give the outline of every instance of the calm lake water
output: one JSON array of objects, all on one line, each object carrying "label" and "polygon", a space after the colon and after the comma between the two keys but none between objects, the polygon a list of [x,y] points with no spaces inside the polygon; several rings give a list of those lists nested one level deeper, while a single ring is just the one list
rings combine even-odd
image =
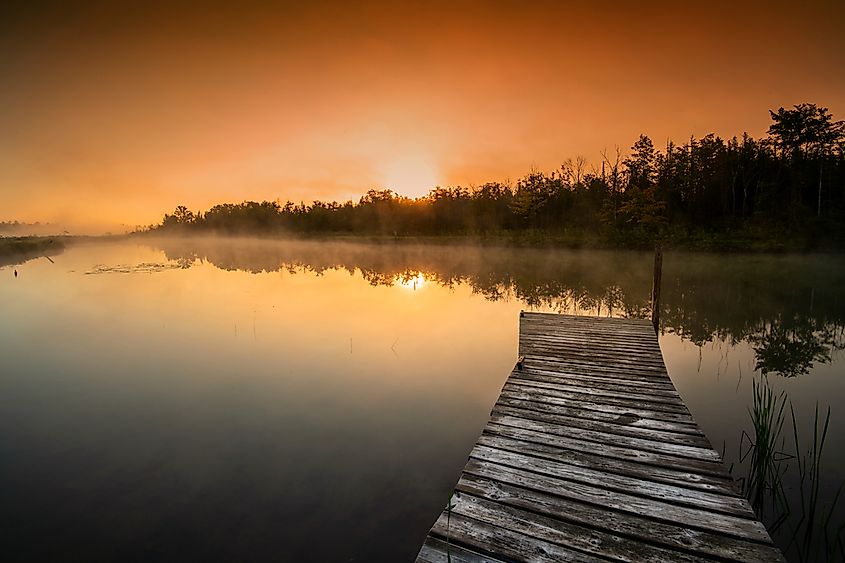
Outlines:
[{"label": "calm lake water", "polygon": [[[650,253],[222,240],[146,240],[77,244],[58,255],[0,268],[0,527],[3,558],[12,561],[411,561],[443,506],[517,356],[518,316],[520,309],[620,316],[648,316],[652,261]],[[665,255],[660,343],[672,379],[706,434],[738,479],[748,475],[753,381],[786,399],[777,466],[783,484],[760,497],[764,520],[792,560],[823,560],[827,549],[841,559],[845,498],[832,502],[845,477],[845,293],[845,258],[838,256],[724,256],[670,252]],[[817,405],[819,437],[830,406],[829,427],[816,471],[810,451]],[[790,405],[795,414],[799,457],[796,448]]]}]

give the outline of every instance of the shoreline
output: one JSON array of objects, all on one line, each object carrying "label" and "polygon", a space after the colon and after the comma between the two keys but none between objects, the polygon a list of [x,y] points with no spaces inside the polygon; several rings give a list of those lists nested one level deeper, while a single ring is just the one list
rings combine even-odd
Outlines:
[{"label": "shoreline", "polygon": [[588,235],[534,231],[456,235],[404,235],[333,233],[269,233],[165,232],[153,230],[119,235],[0,236],[0,265],[11,263],[3,259],[24,257],[26,261],[43,256],[59,255],[70,244],[150,238],[169,238],[205,240],[217,238],[225,240],[250,239],[265,241],[348,243],[392,245],[468,246],[556,250],[651,251],[658,245],[665,251],[697,252],[719,254],[845,254],[845,244],[833,239],[812,241],[805,237],[793,240],[768,239],[708,233],[696,233],[682,239],[663,238],[652,241],[619,241],[593,234]]},{"label": "shoreline", "polygon": [[11,237],[0,237],[0,267],[18,265],[36,259],[44,257],[51,261],[50,256],[55,256],[62,253],[66,247],[66,240],[70,237],[64,236],[57,237],[49,236],[15,236]]},{"label": "shoreline", "polygon": [[653,251],[658,244],[664,251],[674,251],[737,254],[841,254],[845,253],[845,243],[834,239],[812,240],[806,237],[792,240],[764,239],[749,236],[723,235],[708,233],[696,233],[682,239],[668,237],[647,241],[620,241],[594,234],[553,233],[536,231],[454,235],[412,235],[356,234],[340,232],[306,233],[282,233],[163,232],[154,230],[129,234],[129,238],[140,237],[199,239],[219,238],[224,239],[251,239],[273,241],[342,242],[352,243],[409,245],[418,244],[437,246],[469,246],[545,249],[643,251]]}]

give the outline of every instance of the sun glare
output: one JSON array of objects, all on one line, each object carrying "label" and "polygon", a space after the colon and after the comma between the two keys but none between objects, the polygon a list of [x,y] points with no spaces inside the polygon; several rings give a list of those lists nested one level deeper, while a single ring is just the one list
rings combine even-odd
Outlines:
[{"label": "sun glare", "polygon": [[383,181],[385,186],[400,195],[414,198],[424,196],[432,189],[441,183],[437,169],[430,161],[420,156],[409,156],[394,160],[387,164],[383,171]]},{"label": "sun glare", "polygon": [[394,280],[395,284],[410,290],[416,290],[424,286],[427,281],[421,271],[416,273],[408,273],[397,275]]}]

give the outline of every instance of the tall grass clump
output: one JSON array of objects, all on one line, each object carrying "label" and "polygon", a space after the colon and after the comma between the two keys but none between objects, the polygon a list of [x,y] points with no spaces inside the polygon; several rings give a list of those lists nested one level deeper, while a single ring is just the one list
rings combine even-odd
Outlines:
[{"label": "tall grass clump", "polygon": [[[794,454],[786,452],[786,439],[783,435],[787,398],[785,392],[776,393],[772,388],[766,375],[752,381],[752,403],[749,409],[753,436],[742,430],[740,463],[748,462],[747,475],[741,480],[743,493],[749,500],[758,516],[767,523],[767,527],[772,534],[777,534],[786,541],[780,542],[790,559],[803,562],[845,560],[842,537],[845,525],[835,521],[841,492],[845,483],[841,484],[834,495],[825,496],[820,492],[822,458],[830,426],[831,408],[823,417],[816,402],[811,433],[799,433],[798,417],[790,400],[789,406]],[[747,442],[751,445],[742,453],[742,447]]]},{"label": "tall grass clump", "polygon": [[783,492],[782,481],[783,472],[779,462],[788,457],[783,451],[784,440],[781,438],[785,417],[786,396],[784,392],[776,393],[772,390],[767,377],[763,376],[760,381],[754,380],[752,384],[752,405],[749,411],[753,427],[754,437],[749,436],[743,431],[744,437],[751,441],[751,446],[741,460],[750,455],[749,473],[744,485],[744,493],[756,510],[760,510],[765,499],[765,493],[769,492],[774,502],[786,503]]},{"label": "tall grass clump", "polygon": [[[794,529],[790,542],[790,548],[794,548],[802,560],[824,555],[824,560],[834,560],[837,548],[842,552],[841,536],[845,525],[836,530],[831,530],[831,521],[836,509],[844,483],[840,485],[827,508],[820,501],[819,486],[821,481],[820,476],[821,461],[828,432],[831,413],[829,406],[823,421],[821,421],[818,402],[814,412],[812,439],[810,444],[802,443],[799,436],[797,420],[791,404],[790,408],[799,480],[800,509],[801,515]],[[824,536],[822,541],[817,541],[817,536],[820,532]],[[825,553],[820,552],[822,545]]]}]

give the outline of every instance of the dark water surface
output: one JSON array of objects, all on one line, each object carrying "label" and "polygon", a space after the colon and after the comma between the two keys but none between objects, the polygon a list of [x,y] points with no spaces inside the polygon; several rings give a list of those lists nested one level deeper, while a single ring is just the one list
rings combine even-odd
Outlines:
[{"label": "dark water surface", "polygon": [[[181,561],[410,561],[443,506],[515,360],[520,309],[620,316],[648,316],[652,261],[650,253],[536,250],[302,242],[146,240],[72,246],[49,262],[42,259],[0,269],[0,533],[4,561]],[[832,502],[845,476],[845,361],[845,259],[838,256],[724,256],[668,252],[664,262],[661,345],[671,377],[701,427],[746,489],[753,455],[752,384],[785,396],[784,421],[773,466],[782,481],[749,488],[776,540],[795,561],[841,557],[845,499]],[[819,405],[818,443],[829,406],[832,412],[818,464],[811,463],[815,406]]]}]

